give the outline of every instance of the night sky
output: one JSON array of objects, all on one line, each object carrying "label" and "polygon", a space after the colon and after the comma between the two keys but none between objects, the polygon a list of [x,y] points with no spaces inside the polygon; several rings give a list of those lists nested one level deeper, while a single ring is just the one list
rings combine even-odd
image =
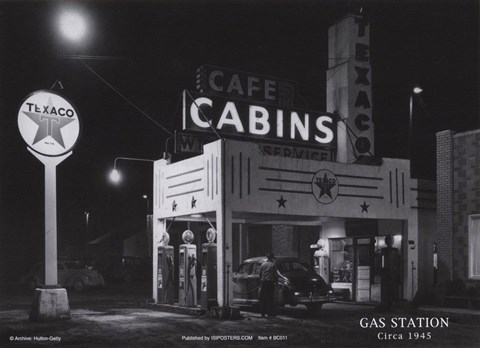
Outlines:
[{"label": "night sky", "polygon": [[[112,186],[107,177],[116,156],[161,159],[169,135],[124,100],[82,64],[80,58],[108,83],[156,121],[172,132],[181,128],[181,93],[183,89],[195,90],[195,70],[203,63],[296,81],[300,95],[311,110],[325,111],[325,73],[327,65],[327,28],[342,16],[359,8],[359,2],[351,1],[190,1],[0,1],[0,199],[1,267],[0,280],[13,280],[31,264],[43,258],[44,210],[44,169],[42,164],[28,152],[17,128],[18,107],[32,91],[51,88],[58,79],[65,89],[54,89],[71,100],[79,111],[82,124],[81,138],[71,157],[57,168],[59,248],[85,240],[86,227],[84,211],[90,213],[88,240],[114,230],[120,239],[144,228],[146,204],[143,194],[152,195],[152,167],[150,163],[118,162],[124,178],[120,185]],[[363,1],[363,12],[371,24],[371,48],[373,111],[375,127],[375,155],[382,157],[406,158],[408,154],[408,119],[410,90],[416,83],[423,87],[422,97],[426,110],[416,103],[414,111],[414,152],[413,165],[415,176],[434,179],[435,175],[435,132],[446,129],[461,131],[480,127],[479,114],[479,14],[477,1],[455,0],[437,1]],[[81,10],[89,19],[88,37],[79,46],[66,42],[59,34],[56,24],[59,11],[68,6]]]}]

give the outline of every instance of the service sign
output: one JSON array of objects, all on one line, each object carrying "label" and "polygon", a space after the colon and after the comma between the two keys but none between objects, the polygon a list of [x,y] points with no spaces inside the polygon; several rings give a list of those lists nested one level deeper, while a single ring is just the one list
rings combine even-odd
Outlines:
[{"label": "service sign", "polygon": [[63,97],[50,91],[42,90],[33,93],[27,97],[20,107],[18,114],[18,125],[20,133],[24,140],[31,149],[40,154],[47,156],[59,156],[64,154],[71,150],[76,144],[80,133],[80,123],[78,114],[73,105]]},{"label": "service sign", "polygon": [[230,99],[198,93],[190,93],[185,91],[183,97],[183,129],[185,130],[213,132],[212,127],[221,135],[233,137],[280,141],[307,145],[314,145],[331,149],[336,148],[336,120],[335,115],[325,112],[315,112],[263,104],[251,101]]}]

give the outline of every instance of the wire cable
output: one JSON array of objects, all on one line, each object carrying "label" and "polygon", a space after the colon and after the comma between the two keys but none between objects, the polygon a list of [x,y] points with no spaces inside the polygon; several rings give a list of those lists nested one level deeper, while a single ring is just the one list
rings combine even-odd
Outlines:
[{"label": "wire cable", "polygon": [[93,74],[101,81],[105,84],[110,88],[125,101],[143,115],[158,126],[167,133],[173,137],[173,133],[167,129],[151,117],[142,110],[135,104],[126,97],[115,88],[102,77],[93,69],[80,58],[78,58],[81,63]]}]

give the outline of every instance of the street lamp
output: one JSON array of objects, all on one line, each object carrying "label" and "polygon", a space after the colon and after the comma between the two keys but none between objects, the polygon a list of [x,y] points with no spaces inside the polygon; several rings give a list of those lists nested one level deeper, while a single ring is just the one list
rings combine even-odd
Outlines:
[{"label": "street lamp", "polygon": [[67,9],[62,12],[59,17],[58,22],[58,26],[62,35],[67,39],[73,42],[78,42],[82,40],[85,36],[87,32],[87,21],[84,15],[77,11],[72,9]]},{"label": "street lamp", "polygon": [[86,255],[84,256],[88,257],[88,251],[89,233],[89,212],[85,211],[84,213],[85,217],[86,228],[86,232],[84,240],[85,240],[85,251]]},{"label": "street lamp", "polygon": [[145,194],[141,197],[144,199],[146,199],[147,205],[147,216],[149,213],[150,208],[149,207],[150,203],[148,195]]},{"label": "street lamp", "polygon": [[89,224],[89,212],[85,211],[84,214],[85,214],[86,224],[86,230],[88,236]]},{"label": "street lamp", "polygon": [[116,157],[114,161],[114,166],[111,172],[110,173],[109,177],[112,182],[116,184],[120,182],[121,180],[121,175],[120,173],[117,169],[117,161],[119,160],[138,161],[149,162],[153,162],[156,160],[148,159],[133,158],[125,157]]},{"label": "street lamp", "polygon": [[153,231],[151,221],[149,217],[150,213],[149,214],[150,208],[150,202],[149,197],[146,193],[141,197],[146,200],[146,209],[147,207],[146,214],[146,227],[147,247],[147,252],[149,257],[151,257],[152,248],[153,242]]},{"label": "street lamp", "polygon": [[413,107],[414,97],[415,95],[419,96],[419,94],[423,92],[422,88],[418,86],[415,86],[410,94],[409,113],[409,141],[408,148],[410,164],[410,172],[412,176],[412,164],[413,144]]}]

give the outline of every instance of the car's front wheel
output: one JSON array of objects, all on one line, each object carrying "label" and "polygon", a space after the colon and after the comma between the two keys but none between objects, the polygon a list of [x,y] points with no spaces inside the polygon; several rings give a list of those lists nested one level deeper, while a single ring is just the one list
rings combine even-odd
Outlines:
[{"label": "car's front wheel", "polygon": [[322,303],[312,303],[310,304],[306,304],[307,309],[310,314],[316,314],[322,307]]},{"label": "car's front wheel", "polygon": [[73,287],[75,291],[79,292],[84,290],[85,286],[82,280],[77,278],[78,279],[75,279],[73,283]]}]

